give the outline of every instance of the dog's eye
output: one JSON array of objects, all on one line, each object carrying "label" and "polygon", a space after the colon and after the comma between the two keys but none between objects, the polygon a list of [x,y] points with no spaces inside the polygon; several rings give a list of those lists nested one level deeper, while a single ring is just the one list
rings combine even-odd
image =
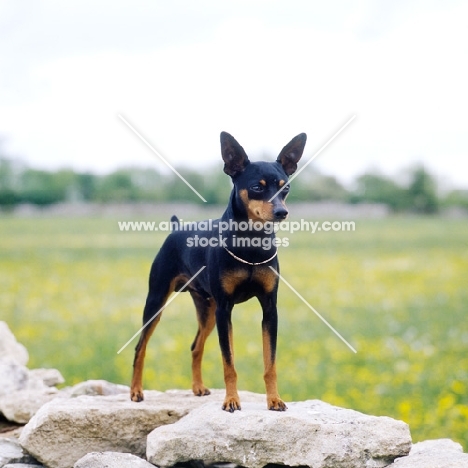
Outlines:
[{"label": "dog's eye", "polygon": [[286,194],[289,193],[290,189],[289,183],[288,185],[287,185],[283,188],[282,193]]},{"label": "dog's eye", "polygon": [[263,186],[259,184],[256,184],[250,187],[250,189],[254,192],[263,192],[264,188]]}]

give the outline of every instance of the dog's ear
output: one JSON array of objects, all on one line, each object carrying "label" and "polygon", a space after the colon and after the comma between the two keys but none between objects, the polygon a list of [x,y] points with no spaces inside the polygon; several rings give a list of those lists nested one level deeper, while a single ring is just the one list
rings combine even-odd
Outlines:
[{"label": "dog's ear", "polygon": [[296,171],[298,162],[301,158],[303,153],[307,138],[306,133],[301,133],[292,139],[282,150],[277,158],[277,162],[281,164],[284,170],[288,176],[292,174]]},{"label": "dog's ear", "polygon": [[224,172],[232,177],[234,177],[244,171],[245,167],[250,163],[249,159],[242,146],[227,132],[221,132],[220,136],[222,157],[225,164],[224,167]]}]

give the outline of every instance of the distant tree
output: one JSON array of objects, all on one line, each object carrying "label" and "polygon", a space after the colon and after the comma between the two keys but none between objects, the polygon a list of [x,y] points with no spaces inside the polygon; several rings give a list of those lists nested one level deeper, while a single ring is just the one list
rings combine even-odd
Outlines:
[{"label": "distant tree", "polygon": [[81,197],[82,201],[91,201],[95,200],[97,188],[99,177],[93,174],[89,173],[76,173],[76,178],[75,185],[76,183],[76,188]]},{"label": "distant tree", "polygon": [[124,169],[120,169],[109,174],[101,177],[96,189],[96,200],[102,202],[115,202],[136,201],[138,198],[138,188],[134,185],[130,171]]},{"label": "distant tree", "polygon": [[208,204],[216,204],[221,205],[226,204],[233,186],[230,177],[223,172],[220,165],[219,167],[213,167],[204,172],[200,188],[203,196],[206,199]]},{"label": "distant tree", "polygon": [[10,160],[4,157],[0,157],[0,190],[12,189],[13,172],[12,168],[12,164]]},{"label": "distant tree", "polygon": [[138,193],[138,199],[142,201],[162,201],[166,200],[166,185],[167,181],[163,174],[160,173],[154,169],[150,168],[141,169],[139,168],[133,168],[128,170],[133,184],[136,188]]},{"label": "distant tree", "polygon": [[78,177],[76,173],[71,169],[62,169],[53,173],[53,189],[60,197],[61,201],[75,201],[77,198],[81,198],[81,194],[79,193],[78,182]]},{"label": "distant tree", "polygon": [[13,164],[11,160],[2,157],[0,160],[0,205],[6,208],[14,206],[18,201],[18,195],[14,187],[14,175]]},{"label": "distant tree", "polygon": [[38,205],[47,205],[66,200],[66,184],[62,183],[61,177],[53,173],[44,170],[26,169],[21,175],[21,201]]},{"label": "distant tree", "polygon": [[344,186],[333,176],[326,175],[316,172],[306,174],[302,173],[301,176],[294,180],[291,185],[291,192],[287,200],[297,202],[337,201],[346,202],[351,194],[344,188]]},{"label": "distant tree", "polygon": [[450,192],[445,196],[441,202],[445,207],[459,207],[463,208],[468,209],[468,190],[461,190],[457,189],[459,190],[454,190]]},{"label": "distant tree", "polygon": [[[168,200],[173,201],[198,202],[199,198],[186,183],[174,174],[172,174],[165,179],[166,183],[166,192],[168,196]],[[196,190],[203,196],[204,192],[203,188],[205,184],[204,180],[205,176],[191,169],[179,168],[178,171],[192,187]]]},{"label": "distant tree", "polygon": [[411,204],[407,191],[402,187],[388,177],[378,174],[367,173],[358,177],[356,181],[356,188],[350,200],[355,203],[380,203],[387,204],[392,210],[399,211],[408,209]]},{"label": "distant tree", "polygon": [[408,192],[411,202],[412,210],[418,213],[430,214],[438,212],[439,204],[436,183],[434,179],[423,166],[418,166],[412,171],[411,180],[408,188]]}]

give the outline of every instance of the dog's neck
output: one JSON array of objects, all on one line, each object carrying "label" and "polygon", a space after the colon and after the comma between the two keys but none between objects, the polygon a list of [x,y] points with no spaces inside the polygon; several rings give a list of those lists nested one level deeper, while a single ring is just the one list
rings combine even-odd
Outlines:
[{"label": "dog's neck", "polygon": [[276,248],[273,244],[268,248],[259,247],[258,246],[242,247],[237,246],[235,241],[240,238],[248,238],[251,243],[253,239],[257,239],[257,242],[268,242],[263,239],[275,239],[275,233],[268,230],[266,233],[264,229],[258,230],[249,228],[245,229],[246,225],[251,226],[254,221],[250,221],[244,205],[239,199],[236,194],[236,188],[234,187],[231,193],[229,203],[220,220],[228,223],[232,220],[235,228],[223,232],[222,236],[227,239],[227,245],[229,250],[245,259],[255,262],[262,260],[266,257],[269,257],[275,253]]}]

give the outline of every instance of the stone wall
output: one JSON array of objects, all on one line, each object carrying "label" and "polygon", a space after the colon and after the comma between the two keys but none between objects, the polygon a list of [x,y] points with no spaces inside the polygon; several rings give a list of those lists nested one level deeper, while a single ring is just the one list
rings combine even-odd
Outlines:
[{"label": "stone wall", "polygon": [[225,390],[214,390],[210,396],[196,397],[189,390],[146,391],[144,401],[140,403],[130,401],[128,387],[103,381],[87,381],[71,387],[56,388],[64,382],[59,371],[52,369],[27,369],[28,353],[16,340],[5,323],[0,321],[0,412],[5,420],[0,426],[0,468],[39,468],[160,467],[185,466],[194,468],[223,466],[253,468],[276,465],[317,468],[440,467],[468,467],[468,456],[459,444],[447,439],[423,442],[412,445],[409,427],[403,422],[389,418],[366,415],[353,410],[336,407],[318,400],[288,403],[288,412],[267,411],[265,395],[240,391],[243,409],[232,414],[221,410]]}]

